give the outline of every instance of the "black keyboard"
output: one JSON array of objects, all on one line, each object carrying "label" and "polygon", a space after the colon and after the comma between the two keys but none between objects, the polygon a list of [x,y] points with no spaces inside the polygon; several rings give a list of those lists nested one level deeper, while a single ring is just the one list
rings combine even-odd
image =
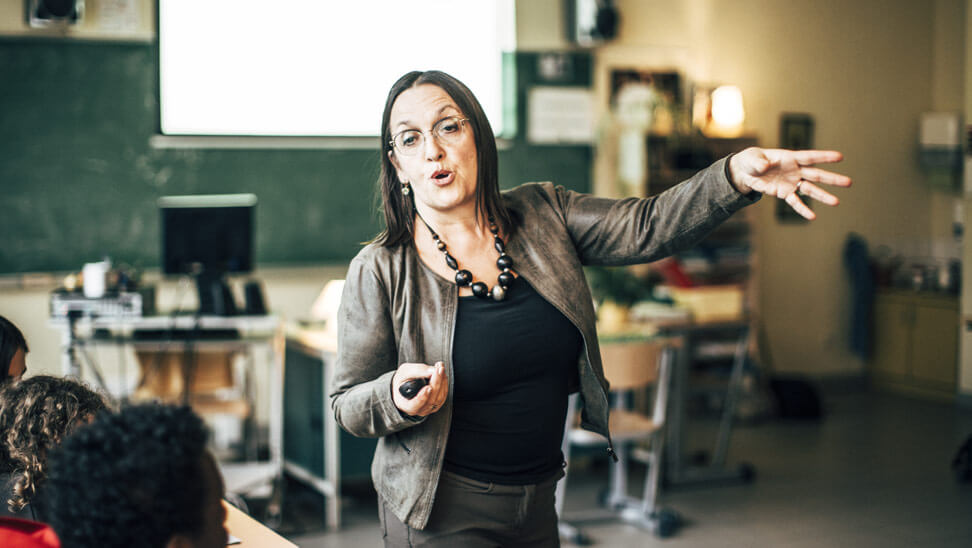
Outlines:
[{"label": "black keyboard", "polygon": [[214,340],[241,339],[240,333],[237,329],[231,328],[220,328],[218,329],[140,329],[133,332],[132,336],[135,341],[185,341],[196,340],[201,341]]}]

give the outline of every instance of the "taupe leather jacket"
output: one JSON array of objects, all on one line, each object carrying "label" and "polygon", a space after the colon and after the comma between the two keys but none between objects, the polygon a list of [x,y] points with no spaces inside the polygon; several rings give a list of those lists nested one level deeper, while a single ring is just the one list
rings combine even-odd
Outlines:
[{"label": "taupe leather jacket", "polygon": [[[452,412],[452,344],[458,297],[456,285],[427,268],[410,245],[387,248],[371,244],[362,249],[350,264],[339,314],[339,353],[333,381],[332,408],[338,424],[354,436],[379,438],[371,473],[378,493],[397,517],[414,529],[423,529],[428,521],[443,462]],[[578,328],[586,345],[578,366],[580,390],[584,404],[581,426],[609,437],[607,383],[603,375],[596,332],[593,300],[581,266],[648,263],[689,247],[737,210],[759,199],[759,194],[741,195],[728,183],[725,158],[672,189],[652,198],[614,200],[576,193],[548,183],[532,183],[504,192],[505,205],[517,211],[524,221],[506,246],[518,273]],[[431,364],[442,360],[449,370],[450,394],[440,411],[418,420],[403,415],[392,401],[392,378],[399,363],[412,362]]]}]

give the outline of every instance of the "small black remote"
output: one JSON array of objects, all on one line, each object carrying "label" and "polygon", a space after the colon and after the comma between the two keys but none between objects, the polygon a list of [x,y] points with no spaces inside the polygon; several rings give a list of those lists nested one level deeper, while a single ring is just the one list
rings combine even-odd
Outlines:
[{"label": "small black remote", "polygon": [[400,393],[407,399],[411,399],[415,397],[420,390],[425,386],[429,384],[429,378],[421,377],[410,379],[401,384],[399,388]]}]

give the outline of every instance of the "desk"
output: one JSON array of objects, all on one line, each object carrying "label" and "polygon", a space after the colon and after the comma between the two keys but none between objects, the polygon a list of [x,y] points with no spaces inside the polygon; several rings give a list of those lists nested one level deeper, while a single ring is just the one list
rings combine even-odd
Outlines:
[{"label": "desk", "polygon": [[[681,335],[684,339],[684,349],[679,353],[674,373],[673,400],[674,405],[670,408],[669,422],[671,435],[668,439],[666,455],[666,483],[673,486],[730,480],[750,481],[755,473],[751,464],[743,463],[735,468],[726,467],[726,460],[732,425],[738,399],[741,390],[750,337],[750,325],[747,319],[734,320],[699,323],[672,324],[659,326],[661,332],[673,335]],[[728,382],[724,389],[725,397],[715,447],[708,465],[686,465],[682,444],[685,427],[685,405],[691,383],[689,378],[693,357],[693,351],[699,339],[712,333],[735,334],[735,345]]]},{"label": "desk", "polygon": [[[238,463],[219,463],[229,492],[247,493],[259,486],[276,487],[283,470],[282,448],[283,444],[282,411],[283,371],[282,331],[277,316],[232,316],[228,317],[167,315],[142,317],[85,317],[78,320],[86,328],[80,334],[67,319],[51,319],[50,326],[61,330],[64,347],[62,362],[63,374],[81,378],[80,360],[71,359],[78,348],[96,344],[128,346],[140,350],[218,349],[251,352],[258,346],[267,349],[267,361],[271,367],[268,390],[269,402],[269,459],[265,461],[253,461]],[[149,330],[199,331],[233,329],[239,332],[240,338],[186,340],[182,337],[169,340],[138,340],[136,332]],[[92,337],[99,330],[107,331],[110,336],[106,338]],[[101,380],[97,367],[92,367],[94,374]]]},{"label": "desk", "polygon": [[239,539],[239,543],[231,545],[246,548],[297,548],[297,545],[291,542],[229,503],[223,500],[223,505],[227,512],[226,528],[230,535]]},{"label": "desk", "polygon": [[[313,463],[298,461],[304,459],[284,458],[284,470],[289,474],[309,485],[325,496],[325,523],[328,529],[336,530],[340,527],[341,517],[340,492],[340,431],[330,409],[328,396],[331,390],[331,380],[337,349],[336,333],[322,330],[290,329],[286,341],[286,353],[290,355],[295,353],[304,355],[320,361],[320,397],[321,425],[323,429],[322,450],[322,474],[317,472]],[[307,403],[313,402],[317,398],[309,397]],[[309,385],[308,390],[316,391],[316,387]]]},{"label": "desk", "polygon": [[293,328],[288,330],[286,345],[286,376],[284,382],[285,399],[284,416],[285,439],[284,452],[284,469],[287,474],[303,482],[326,497],[324,521],[329,530],[337,530],[341,523],[341,485],[350,481],[370,482],[370,466],[378,440],[371,438],[358,438],[342,430],[337,423],[330,406],[331,379],[335,363],[337,346],[336,335],[327,331]]}]

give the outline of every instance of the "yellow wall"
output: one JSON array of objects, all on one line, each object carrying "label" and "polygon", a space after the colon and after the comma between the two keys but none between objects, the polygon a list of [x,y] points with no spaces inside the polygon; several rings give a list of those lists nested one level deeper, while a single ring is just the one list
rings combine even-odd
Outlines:
[{"label": "yellow wall", "polygon": [[[818,220],[809,225],[781,225],[775,220],[772,199],[754,206],[760,227],[758,237],[761,313],[773,365],[777,370],[824,374],[851,374],[863,371],[863,363],[848,352],[849,308],[849,280],[842,263],[842,248],[849,232],[857,232],[873,243],[928,242],[949,232],[954,198],[934,195],[925,185],[915,158],[919,116],[923,111],[961,107],[965,0],[940,0],[930,3],[901,0],[802,0],[617,0],[621,21],[618,39],[595,50],[596,82],[600,104],[605,105],[607,74],[612,66],[678,68],[690,79],[711,83],[734,83],[743,90],[748,126],[764,146],[776,146],[780,112],[809,112],[816,121],[816,147],[842,150],[847,159],[837,168],[855,178],[854,188],[838,192],[842,205],[832,210],[817,205]],[[519,7],[518,46],[524,49],[562,48],[567,44],[551,30],[553,16],[538,15],[559,10],[559,0],[546,0]]]},{"label": "yellow wall", "polygon": [[[962,317],[960,330],[961,354],[959,377],[959,392],[965,395],[972,395],[972,330],[966,329],[965,324],[966,318],[972,316],[972,265],[967,259],[963,265],[963,290],[961,306]],[[966,61],[964,75],[965,90],[964,97],[964,111],[967,120],[972,120],[972,70]],[[972,36],[972,10],[967,6],[964,21],[967,36]],[[964,238],[964,247],[963,258],[972,257],[972,234]],[[965,213],[966,225],[967,229],[972,229],[972,207],[967,206]],[[972,38],[965,42],[965,50],[966,60],[972,60]],[[972,173],[966,172],[966,178],[972,177]],[[965,196],[967,200],[971,195],[967,192]],[[970,168],[967,164],[966,171]]]},{"label": "yellow wall", "polygon": [[[932,98],[931,110],[963,113],[964,105],[966,4],[965,0],[938,0],[934,2],[933,21]],[[952,242],[952,224],[957,218],[962,221],[962,209],[956,214],[956,207],[963,208],[961,191],[949,193],[939,191],[931,194],[931,237],[936,240]]]}]

